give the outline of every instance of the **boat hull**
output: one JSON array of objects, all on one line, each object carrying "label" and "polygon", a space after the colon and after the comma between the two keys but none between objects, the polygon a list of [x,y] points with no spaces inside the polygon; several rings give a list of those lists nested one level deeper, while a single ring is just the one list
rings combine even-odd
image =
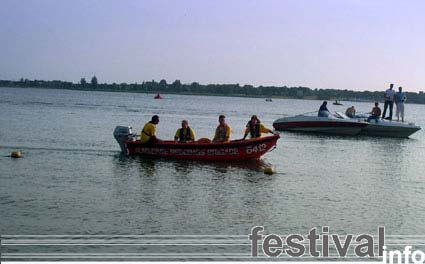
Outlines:
[{"label": "boat hull", "polygon": [[385,137],[389,137],[406,138],[413,134],[421,129],[421,127],[416,125],[413,123],[395,121],[383,120],[379,119],[377,120],[373,119],[367,122],[367,116],[360,116],[355,118],[351,118],[342,113],[338,112],[336,113],[345,120],[352,120],[363,121],[367,123],[367,126],[363,127],[361,131],[360,130],[360,135],[370,136]]},{"label": "boat hull", "polygon": [[281,119],[274,121],[273,125],[276,130],[286,131],[303,132],[324,134],[341,135],[347,135],[351,136],[359,134],[362,129],[367,125],[365,122],[348,122],[344,120],[340,120],[336,119],[334,120],[326,118],[321,119],[316,117],[314,120],[310,120],[307,118],[302,118],[305,120],[299,120],[288,118],[285,119]]},{"label": "boat hull", "polygon": [[390,125],[374,124],[372,120],[369,125],[362,129],[361,133],[359,134],[369,136],[387,137],[391,137],[406,138],[413,134],[422,128],[415,126],[401,126],[393,125],[395,126]]},{"label": "boat hull", "polygon": [[140,156],[164,158],[191,160],[216,161],[237,161],[257,159],[275,147],[280,135],[273,135],[257,139],[243,140],[238,140],[222,143],[177,143],[173,141],[160,141],[159,143],[152,145],[148,145],[144,144],[139,141],[130,141],[126,142],[127,149],[129,156]]}]

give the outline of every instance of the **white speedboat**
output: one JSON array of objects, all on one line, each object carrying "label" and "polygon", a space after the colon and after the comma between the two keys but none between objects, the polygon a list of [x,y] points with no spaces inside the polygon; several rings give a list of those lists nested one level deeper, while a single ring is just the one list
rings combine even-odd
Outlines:
[{"label": "white speedboat", "polygon": [[355,118],[351,118],[340,112],[336,112],[337,116],[342,118],[345,120],[355,120],[364,121],[369,124],[361,130],[360,134],[370,136],[391,137],[395,137],[406,138],[421,129],[421,127],[414,124],[415,123],[393,121],[387,120],[378,119],[378,120],[373,119],[368,122],[367,121],[368,116],[364,114],[356,116]]},{"label": "white speedboat", "polygon": [[356,135],[360,133],[364,127],[365,127],[369,124],[365,122],[360,120],[352,120],[343,118],[337,115],[330,114],[326,117],[319,117],[316,111],[295,116],[281,118],[274,121],[273,126],[276,130],[287,131],[303,132],[318,133],[340,135]]}]

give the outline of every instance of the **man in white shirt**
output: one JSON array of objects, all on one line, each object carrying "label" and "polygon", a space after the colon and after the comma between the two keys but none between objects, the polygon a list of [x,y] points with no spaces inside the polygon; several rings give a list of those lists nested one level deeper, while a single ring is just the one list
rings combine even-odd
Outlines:
[{"label": "man in white shirt", "polygon": [[390,88],[385,91],[384,96],[385,100],[383,113],[382,115],[382,119],[385,119],[386,112],[389,105],[389,117],[386,119],[392,120],[393,110],[394,98],[395,92],[393,89],[394,84],[390,84]]},{"label": "man in white shirt", "polygon": [[397,120],[398,122],[401,114],[402,123],[403,121],[404,123],[404,103],[406,100],[406,94],[402,91],[402,87],[399,87],[399,93],[398,91],[395,95],[396,111]]}]

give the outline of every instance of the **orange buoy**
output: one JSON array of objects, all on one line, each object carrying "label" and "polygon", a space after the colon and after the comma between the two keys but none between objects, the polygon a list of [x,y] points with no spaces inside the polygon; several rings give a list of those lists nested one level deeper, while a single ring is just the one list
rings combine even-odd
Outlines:
[{"label": "orange buoy", "polygon": [[264,170],[264,174],[269,174],[270,175],[276,173],[276,171],[272,168],[274,167],[266,167]]}]

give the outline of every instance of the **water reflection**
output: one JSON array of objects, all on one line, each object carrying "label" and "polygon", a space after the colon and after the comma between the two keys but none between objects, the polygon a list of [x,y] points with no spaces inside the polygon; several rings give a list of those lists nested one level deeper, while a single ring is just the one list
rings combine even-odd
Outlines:
[{"label": "water reflection", "polygon": [[144,172],[140,175],[151,177],[155,175],[156,168],[155,170],[156,165],[156,161],[155,159],[147,158],[140,158],[140,160],[137,156],[135,159],[139,161],[140,167],[140,172]]},{"label": "water reflection", "polygon": [[146,175],[150,176],[154,175],[158,164],[164,165],[168,168],[173,168],[176,173],[181,174],[189,174],[195,170],[203,168],[209,168],[214,170],[219,173],[227,173],[236,170],[243,170],[255,172],[263,172],[266,167],[274,167],[271,163],[263,159],[257,159],[245,161],[228,161],[212,162],[202,161],[180,160],[156,158],[144,157],[132,157],[122,154],[115,155],[113,160],[116,166],[130,167],[137,163],[141,169]]},{"label": "water reflection", "polygon": [[225,162],[215,163],[216,167],[220,168],[229,169],[234,169],[234,168],[238,169],[242,169],[254,171],[260,172],[258,171],[263,171],[265,167],[271,166],[271,164],[267,162],[263,159],[255,159],[253,160],[242,161],[236,162]]},{"label": "water reflection", "polygon": [[177,160],[173,162],[174,168],[176,172],[182,175],[186,175],[192,172],[194,167],[191,161],[181,160]]}]

